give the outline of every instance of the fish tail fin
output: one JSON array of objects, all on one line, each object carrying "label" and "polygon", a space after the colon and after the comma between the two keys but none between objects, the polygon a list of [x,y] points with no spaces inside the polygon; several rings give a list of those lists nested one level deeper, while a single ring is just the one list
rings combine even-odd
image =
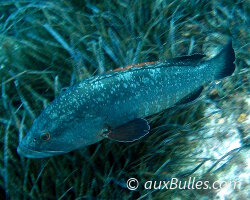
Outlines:
[{"label": "fish tail fin", "polygon": [[235,63],[234,65],[235,58],[235,54],[234,50],[232,46],[232,40],[230,39],[229,41],[220,52],[220,53],[215,56],[215,57],[211,59],[212,63],[212,66],[215,66],[214,76],[215,80],[221,79],[228,76],[232,75],[235,69]]}]

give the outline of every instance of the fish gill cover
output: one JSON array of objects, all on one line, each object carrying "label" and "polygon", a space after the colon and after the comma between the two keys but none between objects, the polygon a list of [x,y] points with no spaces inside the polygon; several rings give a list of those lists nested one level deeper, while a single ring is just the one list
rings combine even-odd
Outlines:
[{"label": "fish gill cover", "polygon": [[[12,1],[0,2],[0,76],[1,80],[0,123],[0,199],[76,199],[89,198],[112,199],[144,198],[169,199],[247,199],[249,184],[249,102],[249,18],[250,8],[249,1],[234,1],[227,0],[195,1],[102,1]],[[33,121],[46,106],[65,88],[89,77],[132,64],[166,59],[196,53],[204,53],[208,56],[214,56],[227,41],[231,36],[236,56],[236,69],[233,75],[218,82],[214,82],[206,86],[198,100],[190,103],[166,110],[148,118],[151,128],[149,135],[133,143],[122,143],[106,140],[82,149],[60,156],[37,160],[27,159],[19,156],[16,151],[17,146],[30,128]],[[223,181],[240,181],[240,188],[224,187],[220,189],[173,189],[146,189],[143,184],[149,181],[158,181],[156,186],[162,181],[167,181],[174,177],[183,181],[195,176],[196,180]],[[136,190],[129,190],[126,184],[129,178],[136,178],[140,184]]]}]

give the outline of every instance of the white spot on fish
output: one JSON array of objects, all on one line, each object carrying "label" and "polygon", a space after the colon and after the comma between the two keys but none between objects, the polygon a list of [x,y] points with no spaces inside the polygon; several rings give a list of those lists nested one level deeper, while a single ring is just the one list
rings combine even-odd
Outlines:
[{"label": "white spot on fish", "polygon": [[57,113],[53,112],[51,116],[53,117],[51,118],[55,118],[58,117]]}]

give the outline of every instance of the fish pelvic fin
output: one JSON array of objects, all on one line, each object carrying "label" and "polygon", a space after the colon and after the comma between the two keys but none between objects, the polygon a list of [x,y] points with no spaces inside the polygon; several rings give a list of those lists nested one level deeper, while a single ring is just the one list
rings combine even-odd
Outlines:
[{"label": "fish pelvic fin", "polygon": [[215,57],[211,59],[211,63],[213,67],[215,67],[214,75],[214,79],[217,80],[221,79],[228,76],[232,75],[235,69],[235,63],[234,65],[235,58],[235,54],[234,50],[232,46],[232,40],[230,39],[229,41],[223,48],[220,52],[220,53],[215,56]]}]

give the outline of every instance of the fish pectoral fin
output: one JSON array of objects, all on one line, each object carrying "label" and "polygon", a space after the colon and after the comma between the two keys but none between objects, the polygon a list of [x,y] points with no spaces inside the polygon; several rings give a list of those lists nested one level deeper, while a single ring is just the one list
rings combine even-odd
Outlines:
[{"label": "fish pectoral fin", "polygon": [[105,133],[103,133],[103,136],[110,139],[120,142],[132,142],[137,140],[143,137],[149,133],[150,127],[148,121],[144,119],[141,118],[137,118],[124,124],[120,126],[113,129],[111,129]]},{"label": "fish pectoral fin", "polygon": [[193,101],[198,98],[203,90],[203,86],[199,88],[194,91],[186,96],[177,103],[176,105],[180,105],[188,103]]}]

